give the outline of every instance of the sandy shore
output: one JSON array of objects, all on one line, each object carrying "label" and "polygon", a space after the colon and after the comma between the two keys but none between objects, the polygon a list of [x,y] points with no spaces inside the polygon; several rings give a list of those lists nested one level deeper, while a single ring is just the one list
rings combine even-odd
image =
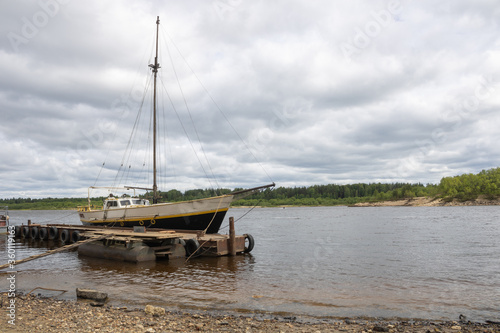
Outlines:
[{"label": "sandy shore", "polygon": [[[430,321],[357,319],[357,318],[310,322],[302,318],[290,317],[271,317],[264,319],[260,316],[247,315],[243,316],[225,315],[202,312],[195,313],[166,311],[162,308],[137,308],[115,307],[108,305],[98,306],[94,303],[75,301],[67,301],[30,295],[18,295],[14,298],[9,299],[7,293],[2,293],[0,300],[3,316],[0,328],[2,332],[199,332],[359,332],[500,332],[500,323],[473,323],[465,321],[449,322]],[[9,317],[9,304],[10,299],[15,299],[15,322]]]},{"label": "sandy shore", "polygon": [[[425,206],[429,207],[436,206],[481,206],[500,205],[500,198],[492,200],[487,199],[484,197],[480,197],[474,200],[460,201],[455,199],[451,201],[446,201],[440,198],[424,197],[416,197],[409,199],[393,200],[373,202],[363,202],[350,205],[348,207],[378,207],[401,206],[410,206],[408,207]],[[241,208],[245,209],[256,208],[263,208],[263,206],[233,206],[232,208]],[[296,206],[282,205],[275,208],[298,207],[310,207],[308,206]]]},{"label": "sandy shore", "polygon": [[483,198],[479,198],[474,200],[464,201],[452,200],[454,201],[445,201],[439,198],[421,197],[415,197],[415,198],[399,200],[375,202],[371,203],[367,202],[354,204],[352,207],[373,207],[396,206],[462,206],[473,206],[496,205],[500,205],[500,199],[490,200]]}]

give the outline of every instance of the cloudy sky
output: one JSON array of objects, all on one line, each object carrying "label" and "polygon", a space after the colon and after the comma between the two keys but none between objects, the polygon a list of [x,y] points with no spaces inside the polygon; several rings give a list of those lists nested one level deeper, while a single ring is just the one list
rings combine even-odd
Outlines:
[{"label": "cloudy sky", "polygon": [[[144,88],[149,85],[156,16],[160,16],[159,120],[166,120],[158,130],[167,137],[159,146],[162,190],[218,186],[231,188],[257,186],[275,181],[279,187],[335,183],[408,182],[438,183],[441,178],[500,166],[500,8],[495,0],[414,1],[402,0],[305,1],[281,0],[273,1],[227,0],[145,1],[5,0],[0,3],[0,144],[0,197],[84,197],[90,185],[144,185],[152,180],[146,171],[152,163],[147,152],[150,96],[142,103]],[[140,121],[129,145],[132,129],[143,103]],[[120,168],[127,171],[124,176],[116,174]],[[127,146],[140,153],[128,153]]]}]

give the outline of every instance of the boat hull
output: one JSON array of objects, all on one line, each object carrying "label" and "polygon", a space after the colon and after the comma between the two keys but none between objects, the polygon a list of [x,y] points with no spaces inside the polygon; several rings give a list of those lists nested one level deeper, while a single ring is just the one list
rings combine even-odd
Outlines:
[{"label": "boat hull", "polygon": [[155,205],[115,209],[79,211],[81,223],[87,225],[115,227],[123,227],[144,226],[148,228],[178,229],[185,230],[204,230],[208,233],[217,233],[221,225],[233,199],[232,195],[223,196],[205,199],[180,202],[178,203],[154,204]]}]

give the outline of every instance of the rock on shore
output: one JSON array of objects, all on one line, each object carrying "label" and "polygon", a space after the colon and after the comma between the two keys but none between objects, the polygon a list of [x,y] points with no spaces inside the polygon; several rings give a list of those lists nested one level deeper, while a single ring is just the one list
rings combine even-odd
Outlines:
[{"label": "rock on shore", "polygon": [[2,332],[166,332],[393,332],[453,333],[462,332],[500,332],[500,325],[496,323],[485,324],[466,322],[444,322],[401,320],[388,321],[360,319],[343,319],[319,321],[315,323],[308,323],[296,317],[278,317],[271,319],[259,319],[249,315],[244,316],[218,315],[204,312],[196,313],[161,311],[154,307],[148,307],[148,314],[144,307],[132,309],[107,305],[97,307],[85,302],[67,301],[28,295],[16,295],[15,300],[16,307],[15,316],[15,325],[9,324],[6,310],[9,300],[7,293],[1,293],[0,303],[4,317],[0,326]]}]

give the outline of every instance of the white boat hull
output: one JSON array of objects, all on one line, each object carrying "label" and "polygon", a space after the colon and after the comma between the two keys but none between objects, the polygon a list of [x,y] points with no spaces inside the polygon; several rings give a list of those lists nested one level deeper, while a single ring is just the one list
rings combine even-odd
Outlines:
[{"label": "white boat hull", "polygon": [[139,206],[109,209],[91,210],[87,209],[79,211],[80,220],[85,225],[91,225],[117,227],[123,227],[144,226],[154,228],[191,230],[204,230],[208,233],[217,233],[223,221],[225,215],[233,199],[233,195],[226,195],[217,197],[172,203],[163,203],[144,206]]}]

